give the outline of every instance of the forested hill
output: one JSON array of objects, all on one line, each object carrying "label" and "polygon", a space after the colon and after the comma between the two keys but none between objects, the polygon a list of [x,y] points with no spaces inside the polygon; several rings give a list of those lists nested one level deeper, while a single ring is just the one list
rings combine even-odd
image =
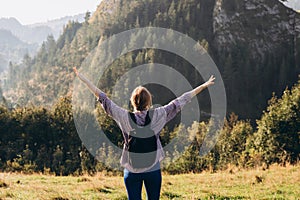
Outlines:
[{"label": "forested hill", "polygon": [[[173,29],[186,34],[202,44],[208,51],[219,68],[225,83],[228,105],[228,112],[234,112],[243,118],[258,119],[264,109],[273,92],[279,95],[287,87],[296,83],[300,72],[300,15],[291,9],[287,8],[277,0],[149,0],[102,0],[96,11],[90,18],[87,14],[85,23],[71,22],[66,26],[62,35],[56,42],[53,37],[48,37],[47,41],[43,44],[36,57],[32,58],[26,57],[22,65],[10,66],[10,72],[4,85],[3,89],[8,100],[22,105],[29,104],[38,105],[42,104],[49,105],[56,101],[59,96],[63,96],[71,91],[74,75],[72,71],[72,66],[79,66],[86,57],[98,44],[100,38],[105,38],[122,31],[137,27],[154,26]],[[143,49],[126,55],[113,64],[109,73],[110,78],[102,82],[101,87],[108,91],[121,73],[133,67],[144,63],[153,62],[167,64],[177,69],[190,66],[184,60],[164,52]],[[203,80],[195,80],[192,85],[196,84]]]}]

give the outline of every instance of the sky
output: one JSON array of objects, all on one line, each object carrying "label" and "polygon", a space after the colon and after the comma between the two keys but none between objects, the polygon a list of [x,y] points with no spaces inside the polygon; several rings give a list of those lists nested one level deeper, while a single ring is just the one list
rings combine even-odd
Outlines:
[{"label": "sky", "polygon": [[41,22],[47,22],[48,20],[57,19],[66,16],[70,16],[78,14],[87,12],[88,11],[92,12],[96,10],[98,4],[100,4],[101,0],[1,0],[0,9],[0,18],[6,17],[4,18],[12,17],[16,18],[20,23],[24,25],[36,23]]},{"label": "sky", "polygon": [[60,18],[66,16],[70,16],[74,15],[88,11],[92,12],[96,10],[98,4],[100,4],[101,0],[1,0],[2,2],[0,5],[0,18],[4,17],[6,18],[10,17],[14,17],[24,25],[31,24],[39,22],[45,22],[49,20],[54,19]]}]

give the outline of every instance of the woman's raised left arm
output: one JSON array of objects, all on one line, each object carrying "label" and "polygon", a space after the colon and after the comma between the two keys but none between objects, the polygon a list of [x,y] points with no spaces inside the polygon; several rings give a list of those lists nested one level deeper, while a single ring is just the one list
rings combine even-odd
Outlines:
[{"label": "woman's raised left arm", "polygon": [[98,99],[106,113],[112,117],[113,119],[119,123],[124,125],[128,117],[128,111],[125,109],[117,105],[111,100],[107,97],[105,93],[98,88],[89,80],[83,75],[80,73],[78,71],[76,67],[73,68],[73,69],[75,73],[81,81],[83,81],[85,84]]},{"label": "woman's raised left arm", "polygon": [[80,80],[84,82],[94,95],[95,95],[98,99],[99,95],[103,92],[98,88],[85,77],[85,76],[78,72],[77,68],[75,67],[73,67],[73,69],[75,73]]}]

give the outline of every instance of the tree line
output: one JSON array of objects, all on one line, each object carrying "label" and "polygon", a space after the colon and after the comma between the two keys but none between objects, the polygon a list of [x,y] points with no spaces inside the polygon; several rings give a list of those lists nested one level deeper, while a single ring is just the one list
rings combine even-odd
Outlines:
[{"label": "tree line", "polygon": [[[249,120],[240,120],[234,112],[225,120],[225,124],[218,132],[217,141],[213,149],[203,156],[201,155],[200,148],[211,126],[208,121],[195,122],[189,127],[180,124],[173,129],[165,128],[160,135],[163,146],[167,145],[172,139],[176,138],[180,141],[188,141],[189,145],[184,147],[183,153],[177,151],[176,147],[171,151],[166,151],[166,157],[162,164],[164,171],[172,174],[194,172],[200,172],[204,170],[214,171],[227,169],[229,165],[244,168],[251,168],[259,166],[267,167],[275,163],[282,165],[299,163],[300,156],[300,80],[293,88],[285,90],[281,98],[273,96],[269,101],[269,105],[257,122],[257,127],[253,128]],[[92,156],[82,143],[77,133],[73,118],[71,96],[58,99],[57,103],[50,109],[43,107],[24,107],[10,110],[2,105],[0,109],[0,125],[1,129],[0,150],[0,171],[9,172],[21,171],[25,173],[41,172],[59,175],[79,175],[83,173],[93,174],[100,171],[120,172],[110,166],[119,165],[119,159],[108,144],[101,144],[96,156]],[[120,130],[111,118],[107,118],[102,108],[97,107],[97,121],[110,141],[121,148],[123,139]]]}]

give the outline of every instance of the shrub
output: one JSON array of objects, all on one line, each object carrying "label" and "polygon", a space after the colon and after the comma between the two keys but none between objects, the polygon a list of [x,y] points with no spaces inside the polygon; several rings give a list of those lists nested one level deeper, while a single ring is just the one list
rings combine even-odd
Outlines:
[{"label": "shrub", "polygon": [[283,94],[281,98],[279,99],[273,95],[270,101],[266,111],[264,111],[262,116],[260,120],[257,120],[258,127],[254,137],[254,142],[255,154],[260,155],[265,163],[269,165],[273,163],[280,163],[284,164],[287,162],[291,163],[295,163],[299,160],[300,146],[300,81],[290,90],[286,89]]}]

